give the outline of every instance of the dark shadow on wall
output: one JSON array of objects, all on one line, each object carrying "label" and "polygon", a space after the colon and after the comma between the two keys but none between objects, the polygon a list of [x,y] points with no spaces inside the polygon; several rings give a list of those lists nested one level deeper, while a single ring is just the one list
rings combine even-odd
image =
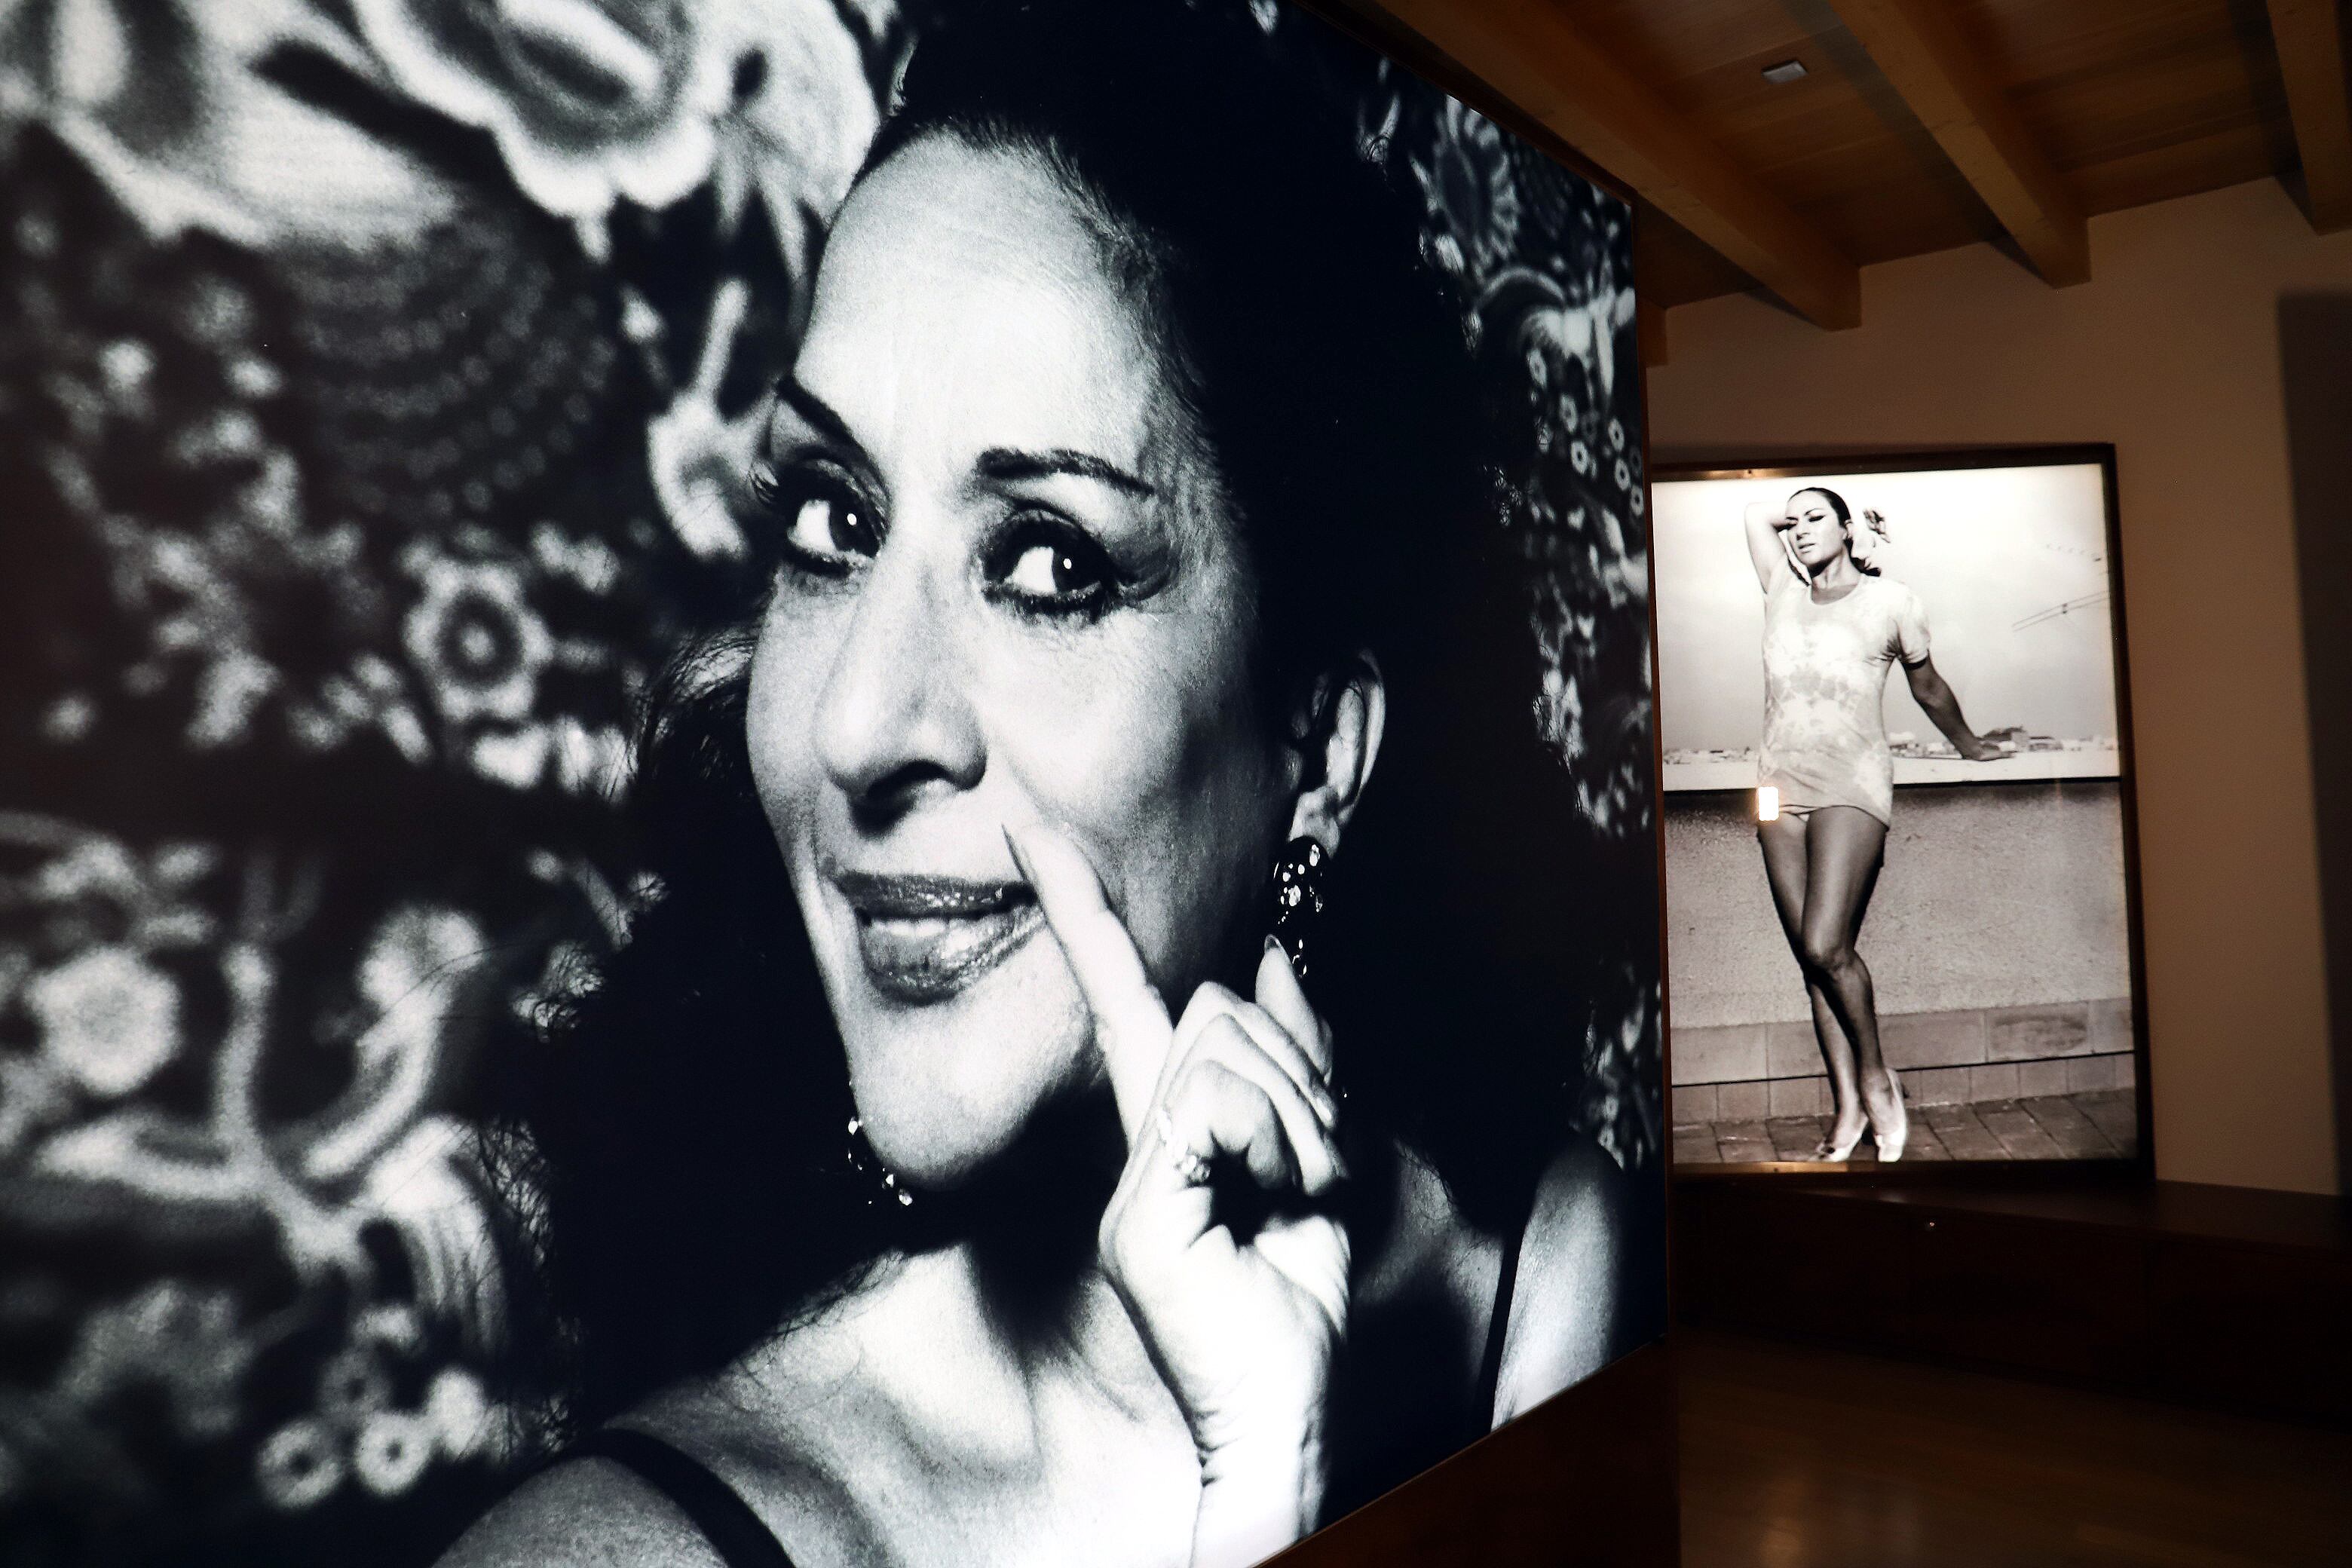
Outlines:
[{"label": "dark shadow on wall", "polygon": [[2279,304],[2283,386],[2287,419],[2300,576],[2328,990],[2339,1191],[2352,1194],[2352,616],[2347,615],[2346,589],[2352,584],[2352,292],[2285,294]]}]

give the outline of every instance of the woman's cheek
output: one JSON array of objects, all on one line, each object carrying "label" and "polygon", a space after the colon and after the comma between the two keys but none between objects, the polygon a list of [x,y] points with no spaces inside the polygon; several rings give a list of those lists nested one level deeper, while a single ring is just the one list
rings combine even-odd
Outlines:
[{"label": "woman's cheek", "polygon": [[1030,688],[1030,700],[1006,702],[1007,727],[1017,727],[1017,742],[1002,731],[992,754],[1016,774],[1027,806],[1076,835],[1104,877],[1108,893],[1161,984],[1190,985],[1205,977],[1235,912],[1236,887],[1255,883],[1248,871],[1272,816],[1285,809],[1234,660],[1199,657],[1211,651],[1188,638],[1175,645],[1121,649],[1077,672],[1061,669]]},{"label": "woman's cheek", "polygon": [[773,833],[790,860],[805,858],[819,794],[825,784],[813,729],[824,673],[832,663],[819,618],[779,606],[771,608],[753,655],[746,712],[746,737],[752,779]]}]

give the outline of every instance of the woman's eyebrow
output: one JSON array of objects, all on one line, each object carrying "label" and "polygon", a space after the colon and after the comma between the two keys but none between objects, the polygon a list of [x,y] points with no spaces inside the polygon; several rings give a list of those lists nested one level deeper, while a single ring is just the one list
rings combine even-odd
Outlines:
[{"label": "woman's eyebrow", "polygon": [[1064,474],[1095,480],[1139,499],[1149,499],[1158,492],[1144,480],[1094,455],[1063,447],[1034,452],[992,447],[980,455],[976,468],[982,478],[993,481],[1018,481]]},{"label": "woman's eyebrow", "polygon": [[827,440],[862,455],[863,448],[841,416],[826,404],[788,374],[778,382],[776,389],[779,399],[804,423]]}]

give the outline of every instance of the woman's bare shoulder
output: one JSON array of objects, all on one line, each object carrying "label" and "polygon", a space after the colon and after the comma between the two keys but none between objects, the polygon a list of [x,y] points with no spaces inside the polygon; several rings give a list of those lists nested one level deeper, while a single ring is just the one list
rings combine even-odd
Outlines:
[{"label": "woman's bare shoulder", "polygon": [[723,1562],[702,1534],[673,1503],[623,1466],[598,1457],[557,1462],[528,1480],[476,1522],[439,1562],[437,1568],[724,1568]]},{"label": "woman's bare shoulder", "polygon": [[[525,1563],[562,1568],[724,1568],[724,1559],[671,1497],[624,1464],[591,1454],[556,1461],[530,1479],[476,1522],[437,1568],[520,1568]],[[798,1426],[746,1403],[720,1378],[704,1378],[667,1389],[628,1413],[625,1424],[694,1460],[742,1500],[772,1531],[787,1532],[793,1541],[863,1542],[847,1493],[808,1447]],[[850,1560],[883,1561],[876,1554]]]},{"label": "woman's bare shoulder", "polygon": [[1552,1159],[1538,1184],[1522,1241],[1496,1413],[1498,1421],[1523,1411],[1599,1370],[1615,1352],[1619,1336],[1627,1215],[1623,1175],[1607,1153],[1590,1141],[1579,1137]]},{"label": "woman's bare shoulder", "polygon": [[[878,1368],[920,1361],[907,1350],[927,1321],[936,1335],[941,1268],[901,1268],[888,1277],[895,1288],[861,1291],[751,1351],[729,1368],[665,1388],[626,1414],[625,1423],[693,1458],[734,1491],[790,1550],[829,1561],[882,1563],[897,1560],[877,1531],[876,1498],[852,1488],[853,1478],[888,1497],[916,1490],[922,1459],[907,1436],[926,1423]],[[525,1563],[561,1568],[723,1568],[722,1559],[675,1503],[627,1468],[600,1457],[556,1462],[517,1489],[463,1536],[437,1568],[519,1568]],[[875,1477],[894,1478],[903,1487],[871,1486]]]},{"label": "woman's bare shoulder", "polygon": [[[436,1566],[451,1568],[724,1568],[724,1559],[677,1504],[626,1467],[596,1455],[556,1462],[518,1488],[474,1525]],[[824,1560],[881,1563],[894,1560],[877,1539],[846,1487],[809,1457],[792,1448],[789,1433],[743,1433],[749,1422],[680,1421],[674,1412],[635,1412],[629,1419],[711,1469],[791,1551],[814,1547]]]},{"label": "woman's bare shoulder", "polygon": [[1625,1177],[1613,1159],[1594,1141],[1580,1135],[1571,1140],[1553,1156],[1538,1183],[1530,1218],[1528,1239],[1533,1242],[1540,1232],[1549,1237],[1583,1233],[1591,1239],[1594,1226],[1613,1231],[1622,1221]]},{"label": "woman's bare shoulder", "polygon": [[1519,1287],[1542,1303],[1559,1306],[1579,1321],[1602,1319],[1612,1315],[1626,1224],[1625,1178],[1612,1159],[1595,1143],[1580,1136],[1554,1156],[1538,1184],[1522,1240]]}]

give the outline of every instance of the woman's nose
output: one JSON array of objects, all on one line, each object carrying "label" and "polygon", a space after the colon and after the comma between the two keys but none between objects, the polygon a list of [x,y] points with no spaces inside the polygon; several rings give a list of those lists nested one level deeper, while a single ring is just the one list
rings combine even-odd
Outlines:
[{"label": "woman's nose", "polygon": [[816,718],[818,754],[830,778],[859,813],[896,816],[909,809],[928,788],[969,788],[978,784],[986,752],[966,686],[966,668],[947,597],[917,559],[886,550],[867,571],[845,640],[837,648],[820,699]]}]

